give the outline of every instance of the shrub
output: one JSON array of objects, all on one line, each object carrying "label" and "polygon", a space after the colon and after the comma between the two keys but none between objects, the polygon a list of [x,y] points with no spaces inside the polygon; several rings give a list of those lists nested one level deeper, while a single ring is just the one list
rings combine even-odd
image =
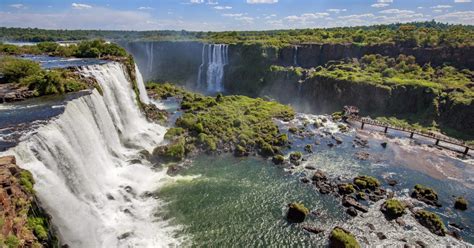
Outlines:
[{"label": "shrub", "polygon": [[395,199],[388,199],[390,200],[386,200],[382,206],[381,209],[389,219],[392,219],[397,218],[401,216],[405,213],[405,205],[401,202]]},{"label": "shrub", "polygon": [[445,236],[446,234],[446,228],[440,217],[436,214],[432,212],[425,210],[420,210],[415,213],[416,220],[417,219],[418,220],[420,224],[424,226],[428,229],[433,233],[440,236]]},{"label": "shrub", "polygon": [[36,62],[30,60],[13,58],[11,57],[0,58],[0,73],[2,73],[7,82],[15,83],[19,83],[24,78],[38,74],[41,70],[40,64]]},{"label": "shrub", "polygon": [[37,238],[41,241],[46,241],[48,238],[48,230],[46,226],[46,222],[44,218],[38,217],[32,217],[27,220],[29,228],[33,230],[33,232]]},{"label": "shrub", "polygon": [[360,189],[367,189],[365,188],[372,189],[372,190],[379,187],[380,186],[380,182],[375,178],[370,176],[358,176],[354,178],[353,183]]},{"label": "shrub", "polygon": [[347,231],[339,227],[335,227],[331,232],[330,237],[330,247],[345,248],[360,248],[359,244],[353,235]]},{"label": "shrub", "polygon": [[24,170],[20,172],[20,183],[28,193],[34,193],[34,191],[33,187],[35,182],[33,176],[30,171]]}]

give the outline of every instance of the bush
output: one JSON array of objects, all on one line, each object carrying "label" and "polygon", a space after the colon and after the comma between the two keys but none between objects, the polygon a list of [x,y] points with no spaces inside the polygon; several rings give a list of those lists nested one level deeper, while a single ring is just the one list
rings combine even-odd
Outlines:
[{"label": "bush", "polygon": [[10,57],[5,57],[0,59],[0,72],[8,82],[13,83],[19,83],[23,79],[27,77],[32,76],[38,74],[42,70],[39,63],[30,60],[14,58]]},{"label": "bush", "polygon": [[346,248],[360,248],[359,244],[353,235],[347,231],[339,227],[335,227],[331,232],[330,237],[329,247]]},{"label": "bush", "polygon": [[44,218],[38,217],[32,217],[27,220],[29,228],[33,230],[33,232],[37,238],[41,241],[47,241],[48,239],[48,230],[46,226],[46,222]]},{"label": "bush", "polygon": [[354,178],[353,183],[360,189],[366,189],[366,188],[374,190],[374,189],[379,187],[380,186],[380,182],[375,178],[370,176],[358,176]]},{"label": "bush", "polygon": [[384,213],[389,219],[393,219],[397,218],[401,216],[405,213],[405,205],[401,202],[395,199],[389,199],[388,201],[387,199],[381,207],[381,209]]},{"label": "bush", "polygon": [[33,187],[35,182],[33,176],[29,171],[24,170],[20,172],[20,183],[28,193],[34,193],[34,191]]},{"label": "bush", "polygon": [[418,220],[420,224],[424,226],[428,229],[433,233],[440,236],[445,236],[446,234],[446,228],[440,217],[436,214],[432,212],[425,210],[420,210],[415,213],[416,220],[417,219]]}]

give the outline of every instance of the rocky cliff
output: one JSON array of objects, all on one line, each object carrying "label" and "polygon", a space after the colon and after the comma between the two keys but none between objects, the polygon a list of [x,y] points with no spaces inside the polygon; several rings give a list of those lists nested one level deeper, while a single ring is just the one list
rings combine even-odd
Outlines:
[{"label": "rocky cliff", "polygon": [[40,208],[37,200],[34,195],[33,186],[34,182],[30,173],[19,168],[16,164],[15,157],[11,156],[0,157],[0,247],[58,247],[58,241],[52,230],[49,220],[49,216]]}]

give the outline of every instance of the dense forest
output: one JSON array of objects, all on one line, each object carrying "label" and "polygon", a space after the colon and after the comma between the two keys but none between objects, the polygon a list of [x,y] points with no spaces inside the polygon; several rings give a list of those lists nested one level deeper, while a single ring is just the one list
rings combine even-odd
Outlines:
[{"label": "dense forest", "polygon": [[10,28],[0,27],[0,40],[7,41],[26,41],[30,42],[53,41],[69,41],[101,38],[109,40],[144,40],[167,41],[200,41],[216,43],[259,43],[271,46],[282,46],[290,44],[307,43],[356,43],[362,45],[372,44],[393,43],[409,47],[421,46],[425,47],[442,46],[449,46],[453,47],[474,45],[474,26],[468,25],[457,25],[445,24],[433,21],[429,22],[416,22],[412,23],[351,27],[287,30],[257,31],[207,32],[173,31],[123,31],[89,30],[50,30],[31,28]]}]

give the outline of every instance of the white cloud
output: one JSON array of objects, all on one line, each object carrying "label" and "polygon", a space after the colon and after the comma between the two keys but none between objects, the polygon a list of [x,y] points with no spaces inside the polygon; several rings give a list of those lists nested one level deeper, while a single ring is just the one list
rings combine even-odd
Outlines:
[{"label": "white cloud", "polygon": [[254,19],[255,18],[244,16],[240,17],[236,17],[235,20],[240,21],[242,21],[248,23],[252,23]]},{"label": "white cloud", "polygon": [[377,0],[378,3],[391,3],[394,1],[392,0]]},{"label": "white cloud", "polygon": [[278,3],[278,0],[247,0],[245,1],[249,4],[271,4]]},{"label": "white cloud", "polygon": [[337,18],[342,19],[353,19],[366,18],[370,18],[374,17],[374,14],[370,13],[365,13],[367,14],[350,15],[344,16],[340,16]]},{"label": "white cloud", "polygon": [[143,7],[139,7],[138,10],[153,10],[153,8],[148,6],[141,6]]},{"label": "white cloud", "polygon": [[338,13],[347,11],[347,9],[327,9],[328,12],[331,12]]},{"label": "white cloud", "polygon": [[467,3],[471,2],[471,0],[454,0],[455,3]]},{"label": "white cloud", "polygon": [[89,9],[93,7],[90,5],[78,3],[72,3],[72,8],[77,9]]},{"label": "white cloud", "polygon": [[27,7],[26,6],[22,4],[10,4],[9,6],[13,8],[20,9]]},{"label": "white cloud", "polygon": [[222,16],[227,17],[240,17],[245,15],[242,13],[234,13],[232,14],[222,14]]},{"label": "white cloud", "polygon": [[296,22],[305,23],[314,21],[314,20],[323,18],[329,16],[329,13],[321,12],[318,12],[314,13],[305,13],[301,15],[298,16],[294,15],[285,17],[284,20],[291,22]]},{"label": "white cloud", "polygon": [[430,8],[435,9],[441,9],[452,8],[452,6],[450,5],[437,5]]},{"label": "white cloud", "polygon": [[214,9],[221,10],[228,10],[233,8],[230,6],[215,6]]},{"label": "white cloud", "polygon": [[416,12],[408,10],[392,9],[389,9],[385,10],[379,11],[379,13],[386,14],[413,14]]},{"label": "white cloud", "polygon": [[204,2],[204,0],[190,0],[190,3],[195,4],[199,4]]},{"label": "white cloud", "polygon": [[460,11],[456,12],[453,12],[441,15],[435,17],[435,20],[444,22],[455,23],[463,24],[474,25],[474,11]]},{"label": "white cloud", "polygon": [[371,7],[377,8],[381,8],[389,6],[389,4],[385,3],[374,3],[376,4],[372,4]]}]

